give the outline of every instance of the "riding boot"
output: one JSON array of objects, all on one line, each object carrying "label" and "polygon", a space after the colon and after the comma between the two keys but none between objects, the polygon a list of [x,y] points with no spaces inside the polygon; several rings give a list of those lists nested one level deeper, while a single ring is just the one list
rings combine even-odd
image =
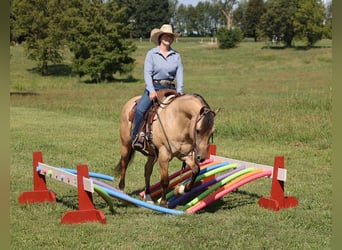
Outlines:
[{"label": "riding boot", "polygon": [[145,134],[142,130],[139,134],[139,131],[143,122],[144,118],[144,114],[142,113],[138,110],[136,110],[134,116],[133,126],[132,139],[132,145],[134,149],[142,149],[144,148],[144,144]]}]

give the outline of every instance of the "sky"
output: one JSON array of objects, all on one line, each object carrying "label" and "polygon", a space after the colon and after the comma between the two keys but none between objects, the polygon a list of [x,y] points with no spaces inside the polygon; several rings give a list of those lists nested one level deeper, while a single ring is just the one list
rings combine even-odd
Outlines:
[{"label": "sky", "polygon": [[179,4],[190,5],[196,6],[198,2],[202,1],[202,2],[206,0],[178,0],[178,4],[181,5]]}]

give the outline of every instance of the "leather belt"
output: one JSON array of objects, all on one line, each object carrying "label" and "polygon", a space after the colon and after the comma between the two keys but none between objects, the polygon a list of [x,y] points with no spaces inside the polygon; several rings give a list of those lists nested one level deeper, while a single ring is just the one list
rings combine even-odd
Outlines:
[{"label": "leather belt", "polygon": [[174,81],[172,80],[152,80],[154,81],[152,82],[157,84],[158,83],[164,86],[174,85]]}]

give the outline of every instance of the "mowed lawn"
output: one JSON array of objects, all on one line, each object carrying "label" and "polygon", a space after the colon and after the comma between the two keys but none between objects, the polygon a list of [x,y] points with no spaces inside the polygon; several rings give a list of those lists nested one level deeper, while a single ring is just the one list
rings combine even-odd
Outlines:
[{"label": "mowed lawn", "polygon": [[[91,223],[72,225],[61,225],[61,218],[65,212],[77,209],[77,189],[47,178],[48,187],[56,193],[57,203],[18,205],[18,196],[24,191],[33,190],[32,167],[32,152],[42,150],[44,162],[54,166],[74,168],[79,164],[87,164],[90,171],[112,175],[112,168],[118,163],[120,150],[119,127],[119,116],[121,108],[130,97],[141,94],[144,88],[143,75],[143,64],[145,53],[153,45],[147,42],[137,43],[138,49],[135,53],[136,66],[131,75],[117,75],[114,83],[88,84],[71,73],[68,67],[70,56],[66,59],[65,64],[50,66],[51,76],[43,77],[36,73],[35,63],[27,59],[21,45],[11,47],[11,82],[10,127],[11,144],[10,189],[11,248],[16,249],[326,249],[331,249],[332,220],[332,41],[321,41],[313,49],[293,48],[267,48],[265,43],[242,42],[237,48],[222,51],[209,41],[180,39],[172,46],[181,53],[184,66],[185,93],[199,93],[205,98],[213,109],[221,109],[215,120],[216,130],[214,137],[218,155],[272,166],[276,155],[284,155],[287,178],[285,185],[285,195],[296,196],[300,206],[276,212],[259,207],[258,198],[270,195],[271,180],[267,178],[259,179],[244,186],[208,206],[197,214],[174,216],[135,207],[129,204],[113,199],[115,213],[112,214],[103,199],[94,193],[94,205],[105,213],[107,224]],[[144,186],[143,169],[146,158],[138,153],[128,170],[126,181],[126,192],[136,198]],[[182,164],[176,159],[170,162],[170,174],[180,169]],[[159,181],[158,165],[156,164],[151,183]],[[116,178],[113,185],[119,185]]]}]

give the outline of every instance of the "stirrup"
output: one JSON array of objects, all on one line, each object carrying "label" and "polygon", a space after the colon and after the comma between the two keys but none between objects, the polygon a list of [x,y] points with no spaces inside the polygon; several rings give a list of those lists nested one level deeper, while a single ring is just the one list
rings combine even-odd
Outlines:
[{"label": "stirrup", "polygon": [[140,132],[135,138],[133,141],[132,145],[133,149],[141,151],[141,150],[145,148],[144,147],[145,133],[144,132]]}]

